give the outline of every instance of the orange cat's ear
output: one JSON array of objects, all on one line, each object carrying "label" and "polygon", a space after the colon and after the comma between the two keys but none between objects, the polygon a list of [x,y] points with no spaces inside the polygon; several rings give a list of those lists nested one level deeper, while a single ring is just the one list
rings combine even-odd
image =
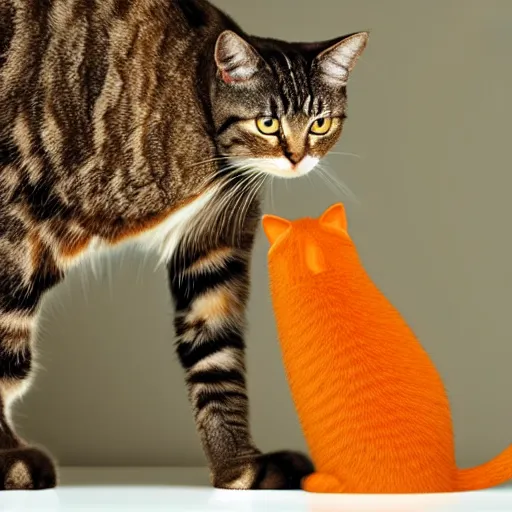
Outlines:
[{"label": "orange cat's ear", "polygon": [[273,245],[281,235],[285,233],[289,230],[291,226],[291,222],[285,219],[276,216],[270,215],[264,215],[262,220],[263,228],[268,239],[271,245]]},{"label": "orange cat's ear", "polygon": [[321,217],[319,221],[320,225],[325,228],[332,230],[341,234],[346,233],[348,229],[348,226],[346,214],[343,204],[337,203],[327,209]]}]

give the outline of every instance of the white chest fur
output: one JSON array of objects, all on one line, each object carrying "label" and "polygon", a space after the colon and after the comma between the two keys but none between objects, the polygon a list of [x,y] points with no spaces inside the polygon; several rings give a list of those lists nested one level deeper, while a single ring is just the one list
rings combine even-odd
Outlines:
[{"label": "white chest fur", "polygon": [[161,223],[154,228],[145,232],[134,240],[143,249],[157,252],[160,256],[160,262],[165,262],[170,260],[177,246],[191,223],[202,210],[208,207],[209,203],[215,194],[216,189],[210,189],[197,198],[193,201],[172,214]]},{"label": "white chest fur", "polygon": [[83,262],[109,251],[114,247],[121,248],[128,245],[134,245],[146,251],[151,251],[159,254],[159,263],[164,263],[170,260],[180,241],[193,221],[201,211],[209,207],[209,204],[216,192],[216,188],[212,188],[194,200],[168,216],[161,223],[133,238],[129,238],[115,246],[108,244],[97,238],[93,239],[85,250],[78,255],[80,256],[64,261],[60,260],[65,268],[73,267]]}]

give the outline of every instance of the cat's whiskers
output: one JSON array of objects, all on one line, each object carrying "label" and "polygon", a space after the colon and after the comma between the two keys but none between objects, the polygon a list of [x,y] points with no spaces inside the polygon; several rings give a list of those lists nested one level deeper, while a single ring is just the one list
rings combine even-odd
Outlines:
[{"label": "cat's whiskers", "polygon": [[[208,232],[213,244],[217,243],[216,237],[221,233],[231,233],[233,237],[233,243],[236,243],[236,237],[243,235],[243,225],[248,212],[255,198],[266,181],[267,174],[258,169],[259,159],[241,159],[237,157],[221,157],[194,164],[199,165],[212,162],[222,162],[219,169],[224,175],[219,178],[218,174],[207,178],[203,184],[204,190],[212,186],[217,187],[215,194],[216,199],[196,220],[194,228],[187,232],[179,244],[177,257],[181,259],[184,255],[185,247],[190,246],[197,247],[198,241]],[[217,230],[211,230],[211,226],[215,224],[219,226]],[[179,274],[178,280],[181,285],[183,275]]]},{"label": "cat's whiskers", "polygon": [[258,185],[254,188],[253,193],[250,199],[248,200],[245,215],[247,215],[248,211],[254,200],[260,193],[261,189],[265,186],[269,178],[269,176],[264,175],[259,177],[261,178],[261,179]]},{"label": "cat's whiskers", "polygon": [[[218,189],[216,193],[217,201],[213,203],[213,207],[201,215],[196,225],[197,229],[192,230],[191,235],[186,236],[201,236],[198,234],[210,233],[215,236],[224,230],[226,223],[226,214],[232,214],[232,210],[227,208],[228,205],[244,186],[247,180],[251,177],[250,173],[253,169],[240,167],[239,165],[231,164],[223,166],[222,170],[229,173],[218,181]],[[212,224],[219,222],[219,230],[214,232],[210,228]],[[195,246],[197,245],[196,240],[188,240]],[[182,243],[180,247],[183,251],[186,244]],[[239,178],[240,182],[234,184],[232,183]]]},{"label": "cat's whiskers", "polygon": [[[240,195],[242,199],[242,203],[238,217],[237,228],[234,233],[238,233],[239,237],[241,237],[243,233],[243,224],[249,209],[254,199],[261,188],[265,181],[265,176],[256,171],[249,181]],[[238,200],[235,206],[235,210],[238,204]]]},{"label": "cat's whiskers", "polygon": [[247,190],[249,190],[258,177],[258,175],[252,172],[252,168],[247,168],[242,176],[241,182],[237,185],[236,189],[230,194],[225,205],[229,205],[230,201],[234,198],[234,203],[231,208],[225,207],[222,212],[222,223],[223,229],[229,219],[226,220],[226,215],[228,216],[234,213],[234,225],[239,224],[239,219],[242,213],[242,210],[238,210],[238,205],[243,203]]},{"label": "cat's whiskers", "polygon": [[250,169],[246,168],[242,168],[238,166],[233,165],[227,166],[222,171],[230,171],[227,175],[222,177],[220,182],[219,193],[227,190],[230,195],[234,190],[230,188],[235,180],[244,178],[250,173]]},{"label": "cat's whiskers", "polygon": [[329,152],[325,158],[328,159],[330,155],[341,156],[347,156],[356,158],[361,159],[365,158],[364,157],[360,155],[355,153],[345,152],[341,152],[329,151]]},{"label": "cat's whiskers", "polygon": [[199,167],[199,166],[213,163],[220,162],[225,160],[229,160],[231,158],[228,156],[220,156],[216,157],[197,162],[194,163],[186,167],[188,169]]},{"label": "cat's whiskers", "polygon": [[330,180],[342,190],[349,197],[355,202],[360,203],[356,195],[349,187],[344,181],[342,181],[340,177],[335,174],[333,174],[329,171],[336,172],[332,169],[329,169],[329,163],[325,162],[325,166],[323,170]]},{"label": "cat's whiskers", "polygon": [[259,181],[260,182],[256,181],[256,185],[251,187],[251,189],[246,197],[245,202],[242,207],[241,212],[242,212],[239,217],[239,225],[237,229],[234,234],[237,233],[240,241],[244,232],[243,228],[243,224],[246,218],[248,212],[254,200],[257,196],[264,185],[266,181],[266,177],[260,177]]},{"label": "cat's whiskers", "polygon": [[325,176],[321,170],[319,170],[318,176],[319,176],[326,186],[330,189],[333,194],[337,196],[339,191],[335,187],[334,189],[332,183],[328,181],[327,177]]},{"label": "cat's whiskers", "polygon": [[[228,213],[227,207],[231,201],[236,195],[240,188],[243,187],[245,180],[247,179],[244,173],[239,172],[236,170],[230,178],[223,183],[222,188],[218,191],[221,195],[220,199],[213,210],[210,215],[205,218],[205,221],[211,222],[220,221],[220,232],[224,231],[226,214],[232,214],[231,209]],[[233,185],[233,180],[239,179],[240,181]]]},{"label": "cat's whiskers", "polygon": [[274,213],[275,211],[275,207],[273,190],[274,182],[274,177],[272,176],[270,176],[270,183],[269,187],[270,191],[270,198],[271,208]]},{"label": "cat's whiskers", "polygon": [[[241,230],[250,202],[248,202],[248,197],[252,197],[254,190],[261,188],[256,184],[262,177],[262,173],[258,172],[248,161],[243,164],[235,163],[233,172],[236,174],[235,178],[241,176],[240,182],[233,189],[228,192],[219,206],[222,217],[221,227],[224,228],[227,221],[226,216],[234,212],[235,217],[234,224]],[[235,202],[229,210],[225,207],[234,199],[235,197]],[[225,183],[227,184],[233,180],[233,177]],[[238,204],[242,206],[238,210]]]},{"label": "cat's whiskers", "polygon": [[318,174],[332,191],[336,196],[340,191],[343,196],[356,203],[359,204],[359,200],[355,194],[340,178],[332,176],[322,163],[318,165],[317,164]]},{"label": "cat's whiskers", "polygon": [[232,212],[234,215],[234,224],[239,225],[240,215],[243,210],[238,208],[239,204],[242,205],[244,201],[246,192],[250,187],[251,183],[258,177],[252,174],[247,174],[245,178],[242,183],[241,190],[239,190],[235,198],[234,197],[234,202],[232,206]]}]

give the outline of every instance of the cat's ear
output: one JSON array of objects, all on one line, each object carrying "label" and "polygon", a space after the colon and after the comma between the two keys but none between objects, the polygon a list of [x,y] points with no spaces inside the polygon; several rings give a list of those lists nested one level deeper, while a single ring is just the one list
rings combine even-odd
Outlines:
[{"label": "cat's ear", "polygon": [[358,59],[366,47],[369,37],[369,32],[360,32],[349,36],[334,44],[321,52],[316,58],[314,62],[314,67],[315,71],[320,73],[322,79],[328,83],[338,87],[347,85],[350,74],[354,67]]},{"label": "cat's ear", "polygon": [[344,234],[348,231],[348,226],[346,214],[343,204],[337,203],[332,206],[325,211],[319,220],[320,225],[324,228],[335,232],[340,234]]},{"label": "cat's ear", "polygon": [[278,238],[285,233],[291,228],[292,223],[289,221],[276,216],[270,215],[264,215],[262,221],[264,231],[271,245],[274,245]]},{"label": "cat's ear", "polygon": [[221,77],[224,82],[230,84],[249,80],[264,66],[264,62],[255,49],[250,44],[237,34],[228,29],[220,34],[217,40],[215,48],[215,60]]}]

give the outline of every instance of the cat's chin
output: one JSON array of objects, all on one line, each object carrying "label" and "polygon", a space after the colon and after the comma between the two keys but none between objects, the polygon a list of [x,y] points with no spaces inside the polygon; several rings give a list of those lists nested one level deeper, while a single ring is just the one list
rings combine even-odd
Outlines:
[{"label": "cat's chin", "polygon": [[319,158],[310,156],[305,156],[298,164],[294,165],[285,157],[273,158],[254,158],[240,159],[239,162],[241,168],[248,168],[252,167],[257,170],[272,176],[288,179],[298,178],[307,174],[313,170],[319,162]]}]

